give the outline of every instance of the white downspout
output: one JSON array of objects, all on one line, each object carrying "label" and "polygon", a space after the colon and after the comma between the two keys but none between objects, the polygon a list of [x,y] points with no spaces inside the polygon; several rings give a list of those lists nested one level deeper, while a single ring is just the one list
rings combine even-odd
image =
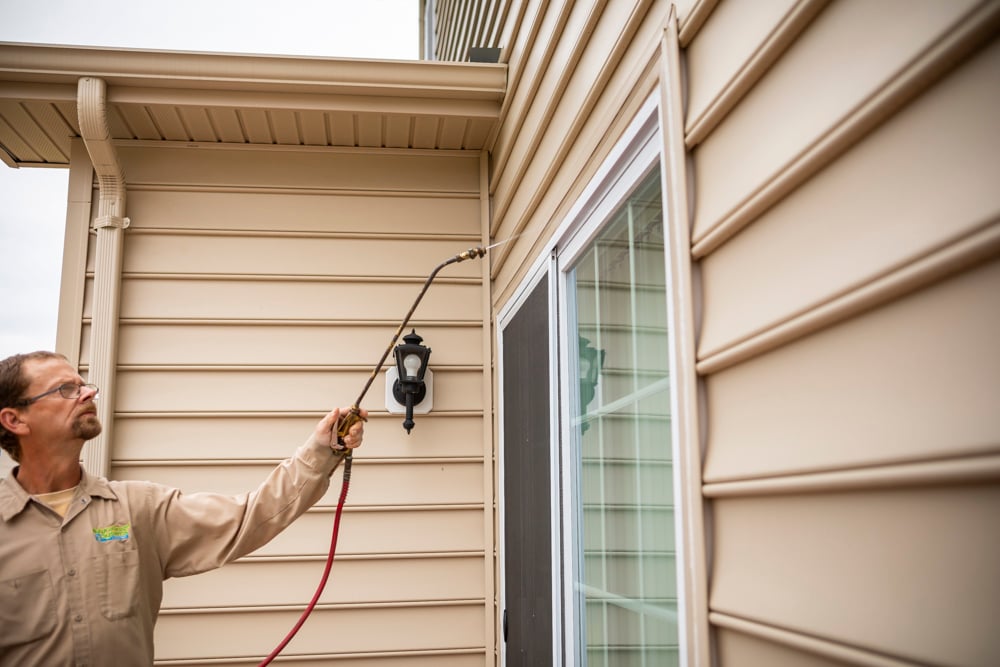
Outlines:
[{"label": "white downspout", "polygon": [[104,427],[102,434],[89,442],[83,452],[84,467],[92,474],[105,476],[109,473],[110,445],[114,424],[115,389],[120,282],[124,231],[130,221],[124,217],[126,195],[125,176],[112,143],[107,121],[106,83],[99,78],[83,77],[78,82],[78,114],[82,137],[94,167],[99,186],[99,202],[97,216],[93,225],[96,232],[96,259],[95,263],[88,381],[100,386],[101,398],[97,403],[98,415]]}]

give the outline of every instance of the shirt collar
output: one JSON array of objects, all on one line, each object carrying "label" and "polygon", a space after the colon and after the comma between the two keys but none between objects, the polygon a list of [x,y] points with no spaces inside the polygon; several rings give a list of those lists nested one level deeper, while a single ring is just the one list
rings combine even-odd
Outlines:
[{"label": "shirt collar", "polygon": [[[20,485],[15,476],[18,468],[16,466],[5,479],[0,480],[0,520],[9,521],[23,510],[31,499],[31,495]],[[81,466],[81,478],[77,492],[87,496],[116,500],[117,496],[112,489],[107,479],[91,475]]]}]

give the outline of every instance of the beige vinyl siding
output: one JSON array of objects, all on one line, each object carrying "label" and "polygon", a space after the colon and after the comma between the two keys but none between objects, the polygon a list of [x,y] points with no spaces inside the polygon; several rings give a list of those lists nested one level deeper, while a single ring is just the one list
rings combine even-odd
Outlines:
[{"label": "beige vinyl siding", "polygon": [[[1000,659],[1000,644],[990,622],[1000,616],[999,533],[1000,356],[996,342],[1000,336],[1000,228],[998,92],[1000,4],[994,0],[771,0],[700,0],[676,5],[684,66],[684,143],[688,151],[691,248],[697,335],[698,406],[704,425],[702,480],[709,522],[705,579],[710,587],[706,613],[715,656],[721,665],[992,665]],[[493,238],[520,237],[497,250],[492,266],[494,313],[506,306],[642,103],[660,84],[669,57],[661,51],[670,2],[511,2],[499,43],[510,69],[501,122],[492,143]],[[444,23],[446,30],[473,31],[465,18]]]},{"label": "beige vinyl siding", "polygon": [[[661,43],[671,10],[669,3],[651,1],[629,2],[518,2],[502,34],[510,38],[502,44],[509,67],[508,92],[503,102],[502,121],[491,149],[490,191],[493,207],[491,238],[500,241],[516,236],[515,240],[496,249],[491,268],[494,314],[506,306],[544,248],[645,102],[656,93],[663,65]],[[671,522],[661,521],[646,539],[662,553],[662,561],[673,560],[674,531]],[[645,482],[669,490],[670,471],[663,467],[641,471]],[[638,514],[633,508],[622,508],[616,531],[629,531]],[[676,581],[663,581],[656,595],[677,596]],[[634,563],[634,554],[612,558],[612,570]],[[635,655],[630,646],[609,646],[614,655]],[[623,477],[627,466],[611,464],[606,472]],[[602,379],[606,383],[621,383],[611,368]],[[660,343],[649,341],[650,346],[664,345],[665,331],[660,330]],[[665,642],[663,637],[647,637],[651,645]],[[661,429],[655,442],[664,446]],[[704,562],[690,571],[704,570]]]},{"label": "beige vinyl siding", "polygon": [[[508,136],[500,135],[492,154],[496,163],[505,163],[504,172],[490,181],[494,201],[493,236],[501,240],[520,233],[519,242],[501,247],[493,266],[494,303],[500,304],[511,297],[509,291],[520,282],[538,252],[566,215],[642,102],[655,90],[661,37],[669,6],[660,3],[642,2],[631,5],[627,3],[563,3],[547,5],[547,13],[571,9],[574,17],[582,13],[586,20],[583,30],[561,32],[560,40],[576,47],[560,50],[567,54],[559,67],[545,62],[540,53],[530,52],[526,57],[537,59],[534,82],[523,78],[519,86],[508,94],[512,100],[503,128],[526,115],[539,116]],[[512,72],[520,66],[511,62]]]},{"label": "beige vinyl siding", "polygon": [[[986,232],[994,221],[997,206],[990,198],[1000,166],[1000,137],[990,129],[990,120],[981,110],[1000,105],[1000,89],[986,84],[1000,66],[1000,44],[994,44],[968,60],[949,77],[910,104],[848,152],[763,215],[749,228],[703,261],[706,299],[702,347],[705,358],[720,354],[736,342],[777,324],[791,313],[799,313],[883,276],[888,268],[902,266],[954,246],[971,235]],[[807,253],[783,253],[781,242],[814,249]],[[790,274],[803,275],[803,280],[790,282],[782,278]],[[751,269],[760,262],[767,271]],[[895,224],[878,224],[895,217]]]},{"label": "beige vinyl siding", "polygon": [[1000,652],[990,621],[1000,613],[996,572],[1000,422],[997,415],[1000,266],[997,120],[998,2],[838,2],[777,3],[762,13],[753,2],[720,2],[687,48],[690,100],[687,135],[693,158],[693,251],[701,275],[702,319],[697,367],[705,382],[706,435],[704,492],[712,507],[710,618],[721,664],[783,665],[994,664]]},{"label": "beige vinyl siding", "polygon": [[[471,47],[498,47],[499,31],[504,24],[512,5],[517,4],[514,0],[485,0],[477,2],[469,2],[462,0],[433,0],[434,10],[433,24],[436,35],[435,56],[438,60],[467,61]],[[432,0],[421,0],[424,4]]]},{"label": "beige vinyl siding", "polygon": [[[840,147],[857,138],[893,111],[893,102],[903,102],[902,95],[891,100],[893,78],[900,79],[909,63],[927,80],[934,75],[933,68],[916,62],[921,53],[944,40],[974,2],[922,3],[918,12],[907,3],[843,0],[826,8],[715,129],[694,151],[696,188],[692,236],[696,254],[701,255],[720,239],[738,229],[748,217],[805,179]],[[698,77],[699,61],[692,57],[689,70],[693,79]],[[825,150],[825,155],[812,157],[808,150]],[[721,37],[718,44],[708,52],[725,47]],[[803,165],[810,156],[816,162]]]},{"label": "beige vinyl siding", "polygon": [[[256,486],[275,464],[301,444],[325,410],[354,401],[427,276],[438,263],[482,241],[479,153],[345,149],[280,149],[201,145],[166,148],[132,141],[117,146],[129,186],[116,375],[115,433],[109,477],[152,480],[190,491],[247,492]],[[356,665],[485,665],[492,646],[492,492],[484,466],[483,420],[490,400],[484,389],[484,263],[466,262],[441,271],[410,323],[433,349],[434,412],[420,416],[410,437],[401,429],[402,416],[386,414],[382,374],[361,404],[372,412],[363,449],[358,452],[331,580],[314,614],[283,654],[306,656],[306,665],[346,656]],[[228,664],[256,664],[292,627],[320,581],[341,484],[338,472],[326,497],[265,548],[217,572],[168,582],[156,632],[157,661],[176,665],[199,665],[225,658]],[[91,278],[83,300],[82,364],[89,363]]]}]

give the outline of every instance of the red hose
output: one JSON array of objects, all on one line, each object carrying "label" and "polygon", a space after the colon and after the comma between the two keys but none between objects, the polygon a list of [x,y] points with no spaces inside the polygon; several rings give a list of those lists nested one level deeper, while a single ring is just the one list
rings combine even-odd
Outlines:
[{"label": "red hose", "polygon": [[352,458],[350,450],[345,458],[342,488],[336,510],[330,548],[321,580],[312,599],[294,626],[280,643],[257,667],[264,667],[270,664],[274,659],[294,637],[305,622],[316,605],[324,590],[330,574],[335,555],[341,517],[349,487]]}]

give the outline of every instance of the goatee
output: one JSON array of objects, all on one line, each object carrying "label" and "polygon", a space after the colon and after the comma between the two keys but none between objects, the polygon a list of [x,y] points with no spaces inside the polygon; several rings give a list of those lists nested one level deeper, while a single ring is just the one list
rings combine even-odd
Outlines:
[{"label": "goatee", "polygon": [[102,425],[96,414],[88,413],[83,415],[74,422],[73,427],[74,436],[86,441],[96,437],[102,432]]}]

